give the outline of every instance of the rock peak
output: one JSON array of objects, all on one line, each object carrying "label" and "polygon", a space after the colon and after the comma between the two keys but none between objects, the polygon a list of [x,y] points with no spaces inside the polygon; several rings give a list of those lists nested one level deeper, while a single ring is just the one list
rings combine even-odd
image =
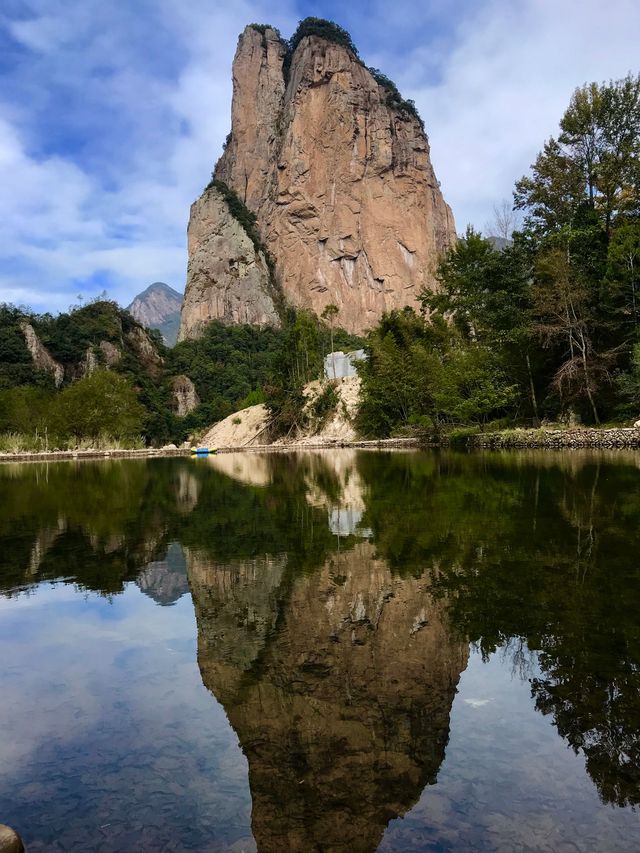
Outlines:
[{"label": "rock peak", "polygon": [[[417,304],[421,289],[435,287],[435,270],[440,254],[456,240],[453,217],[444,200],[431,163],[428,139],[414,104],[403,99],[395,85],[380,70],[365,68],[348,33],[337,25],[317,18],[306,18],[287,43],[271,26],[250,24],[241,34],[233,65],[232,127],[225,149],[215,169],[215,178],[230,187],[256,218],[256,227],[275,264],[276,275],[286,299],[295,305],[320,313],[329,302],[339,306],[338,323],[352,332],[362,332],[374,325],[385,311]],[[191,228],[201,230],[198,204],[192,208]]]}]

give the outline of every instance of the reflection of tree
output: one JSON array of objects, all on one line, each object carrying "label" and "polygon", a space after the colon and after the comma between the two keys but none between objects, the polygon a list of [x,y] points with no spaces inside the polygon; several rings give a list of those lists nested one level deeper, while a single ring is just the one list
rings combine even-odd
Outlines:
[{"label": "reflection of tree", "polygon": [[169,521],[168,508],[175,505],[176,472],[162,465],[151,468],[148,462],[115,461],[39,464],[0,468],[0,536],[4,544],[0,554],[0,575],[3,589],[10,590],[23,587],[40,580],[63,579],[107,595],[122,591],[124,583],[135,578],[146,562],[155,555],[165,535]]},{"label": "reflection of tree", "polygon": [[[248,487],[206,465],[182,459],[148,460],[120,460],[7,466],[0,468],[0,536],[4,545],[0,552],[0,588],[9,591],[24,588],[40,580],[62,579],[107,595],[121,592],[125,582],[135,580],[151,561],[163,558],[169,543],[175,541],[221,560],[287,552],[289,565],[305,571],[319,565],[338,542],[328,529],[325,508],[310,506],[306,498],[311,481],[319,494],[333,500],[340,494],[341,486],[331,466],[309,455],[266,458],[270,470],[269,487]],[[155,574],[173,570],[162,560],[163,566],[154,566]],[[348,547],[349,542],[343,538],[340,547]]]},{"label": "reflection of tree", "polygon": [[596,457],[565,456],[487,455],[468,456],[445,454],[438,456],[388,456],[376,462],[363,454],[358,467],[368,486],[364,523],[373,528],[378,549],[398,572],[417,574],[427,566],[434,567],[432,591],[447,598],[453,623],[488,655],[499,647],[510,649],[515,670],[528,675],[527,648],[539,652],[540,677],[532,681],[532,691],[538,710],[551,715],[560,734],[585,755],[588,770],[603,799],[620,805],[640,803],[640,634],[637,627],[640,608],[640,571],[634,559],[640,548],[638,471],[627,456],[603,469]]}]

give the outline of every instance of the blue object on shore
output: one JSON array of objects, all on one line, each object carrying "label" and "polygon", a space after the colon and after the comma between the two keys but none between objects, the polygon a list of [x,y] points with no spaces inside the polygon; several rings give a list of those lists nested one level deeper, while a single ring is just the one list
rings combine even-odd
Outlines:
[{"label": "blue object on shore", "polygon": [[191,454],[197,456],[206,456],[210,454],[216,454],[216,448],[197,447],[199,448],[191,447]]}]

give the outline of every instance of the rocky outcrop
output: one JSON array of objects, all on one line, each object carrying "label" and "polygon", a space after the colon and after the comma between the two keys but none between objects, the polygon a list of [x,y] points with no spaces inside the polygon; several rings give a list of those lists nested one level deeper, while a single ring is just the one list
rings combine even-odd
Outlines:
[{"label": "rocky outcrop", "polygon": [[19,835],[12,829],[4,824],[0,824],[0,853],[24,853],[25,849],[22,841]]},{"label": "rocky outcrop", "polygon": [[[312,35],[302,39],[290,57],[286,46],[274,30],[249,27],[241,34],[233,66],[232,129],[228,143],[215,171],[215,177],[232,188],[256,216],[260,234],[275,260],[278,280],[288,301],[319,313],[330,302],[339,307],[338,325],[358,333],[374,325],[384,311],[416,304],[421,289],[435,287],[434,271],[440,254],[456,239],[452,214],[444,200],[431,163],[428,139],[415,112],[393,98],[393,90],[367,69],[349,48]],[[213,316],[224,317],[226,322],[242,322],[255,314],[251,304],[258,292],[250,281],[242,288],[226,274],[228,250],[223,245],[221,261],[214,241],[206,251],[202,250],[219,229],[219,218],[211,212],[213,204],[209,189],[190,210],[188,292],[182,315],[183,337]],[[224,307],[234,293],[237,308]]]},{"label": "rocky outcrop", "polygon": [[121,350],[115,345],[108,341],[104,340],[99,342],[99,348],[103,362],[108,367],[113,367],[118,363],[122,356]]},{"label": "rocky outcrop", "polygon": [[78,374],[80,378],[88,377],[94,373],[98,365],[95,353],[93,348],[91,346],[87,348],[78,368]]},{"label": "rocky outcrop", "polygon": [[173,408],[178,417],[184,417],[194,410],[200,404],[200,399],[198,395],[194,384],[190,378],[184,375],[180,375],[173,378],[171,387],[172,391]]},{"label": "rocky outcrop", "polygon": [[254,243],[242,224],[233,216],[223,195],[217,188],[211,185],[192,206],[188,230],[188,246],[189,256],[186,291],[182,308],[178,340],[195,338],[201,335],[206,324],[212,320],[218,320],[226,324],[279,325],[279,318],[274,299],[271,273],[264,253]]},{"label": "rocky outcrop", "polygon": [[55,360],[44,346],[38,337],[33,327],[30,323],[24,322],[21,326],[22,333],[36,369],[48,374],[52,377],[56,388],[60,387],[64,379],[64,367]]},{"label": "rocky outcrop", "polygon": [[142,327],[135,326],[125,334],[125,339],[148,374],[152,376],[159,376],[162,370],[163,360],[150,337]]},{"label": "rocky outcrop", "polygon": [[118,363],[122,355],[120,349],[109,341],[103,340],[98,344],[97,348],[89,345],[78,367],[71,372],[78,378],[84,378],[91,375],[99,368],[112,368]]}]

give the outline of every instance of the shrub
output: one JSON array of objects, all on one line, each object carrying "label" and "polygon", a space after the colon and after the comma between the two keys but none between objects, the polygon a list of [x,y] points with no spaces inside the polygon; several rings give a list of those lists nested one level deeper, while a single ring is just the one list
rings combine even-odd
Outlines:
[{"label": "shrub", "polygon": [[51,431],[60,436],[97,439],[100,435],[107,434],[116,439],[130,439],[142,432],[145,410],[139,402],[133,388],[125,378],[111,371],[99,370],[91,375],[69,386],[54,398],[50,410],[49,419]]},{"label": "shrub", "polygon": [[387,94],[386,102],[388,107],[402,113],[408,114],[415,118],[419,123],[424,131],[424,123],[413,100],[403,98],[395,83],[381,71],[374,67],[369,67],[368,70],[376,82],[386,90]]},{"label": "shrub", "polygon": [[335,389],[332,384],[327,383],[320,393],[315,399],[309,408],[312,415],[316,420],[316,425],[319,430],[329,418],[329,415],[335,411],[339,403],[340,399]]},{"label": "shrub", "polygon": [[346,30],[334,22],[324,19],[310,16],[300,21],[296,30],[290,39],[288,44],[289,48],[289,53],[292,54],[303,39],[308,36],[317,36],[323,39],[347,47],[357,59],[359,55],[350,35]]}]

